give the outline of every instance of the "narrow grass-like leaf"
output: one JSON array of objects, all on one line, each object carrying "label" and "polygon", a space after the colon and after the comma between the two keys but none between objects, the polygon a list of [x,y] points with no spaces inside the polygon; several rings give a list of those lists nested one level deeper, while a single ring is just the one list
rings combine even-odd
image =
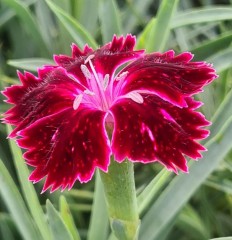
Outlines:
[{"label": "narrow grass-like leaf", "polygon": [[105,43],[111,41],[114,34],[118,34],[116,35],[122,34],[120,18],[118,9],[115,1],[113,0],[99,0],[99,16],[101,24],[101,30],[104,44]]},{"label": "narrow grass-like leaf", "polygon": [[0,161],[0,181],[1,185],[0,189],[0,193],[13,218],[19,231],[25,240],[42,240],[42,238],[40,234],[36,228],[32,219],[17,188],[17,187],[13,181],[8,171],[1,160]]},{"label": "narrow grass-like leaf", "polygon": [[200,61],[208,58],[214,54],[226,48],[231,44],[232,40],[232,32],[228,33],[226,33],[226,34],[217,38],[207,42],[201,45],[200,45],[189,51],[192,52],[194,55],[194,60],[196,61]]},{"label": "narrow grass-like leaf", "polygon": [[41,34],[47,45],[52,55],[57,48],[57,41],[53,41],[56,39],[54,35],[54,31],[56,31],[55,21],[54,21],[52,12],[50,10],[47,6],[46,2],[43,0],[41,1],[36,1],[35,8],[35,13],[37,18],[38,26],[40,30]]},{"label": "narrow grass-like leaf", "polygon": [[17,230],[12,226],[12,220],[10,216],[4,213],[0,213],[0,236],[2,236],[2,239],[5,240],[15,240],[14,236],[14,232]]},{"label": "narrow grass-like leaf", "polygon": [[226,97],[217,110],[215,114],[212,119],[213,124],[212,125],[210,129],[210,134],[209,139],[215,136],[219,131],[227,120],[228,118],[232,116],[232,89],[227,95]]},{"label": "narrow grass-like leaf", "polygon": [[92,206],[91,204],[69,204],[70,209],[75,210],[79,212],[91,212]]},{"label": "narrow grass-like leaf", "polygon": [[80,18],[79,16],[80,22],[85,28],[87,30],[93,35],[98,29],[99,28],[98,23],[98,11],[97,11],[99,3],[99,0],[84,0],[78,1],[74,0],[75,4],[82,5],[79,7],[80,6],[76,6],[76,9],[80,8],[79,12]]},{"label": "narrow grass-like leaf", "polygon": [[[49,229],[48,229],[44,214],[38,198],[32,183],[28,180],[29,172],[29,171],[22,156],[22,153],[20,149],[13,140],[9,140],[11,150],[18,177],[23,191],[23,194],[26,200],[29,209],[40,232],[44,239],[48,240],[51,239]],[[8,124],[7,126],[7,130],[8,134],[12,131],[12,129]]]},{"label": "narrow grass-like leaf", "polygon": [[232,237],[224,237],[220,238],[215,238],[209,240],[232,240]]},{"label": "narrow grass-like leaf", "polygon": [[232,48],[227,48],[217,53],[206,59],[207,61],[213,63],[214,67],[218,73],[223,71],[231,67],[232,67]]},{"label": "narrow grass-like leaf", "polygon": [[201,8],[192,10],[188,10],[184,12],[179,12],[174,16],[172,21],[171,24],[171,28],[181,27],[184,26],[193,24],[209,22],[227,20],[232,19],[232,8],[230,7],[210,7],[203,9]]},{"label": "narrow grass-like leaf", "polygon": [[146,26],[139,36],[139,37],[137,41],[136,48],[138,49],[142,49],[146,48],[147,40],[149,38],[151,30],[155,27],[156,23],[156,18],[152,18]]},{"label": "narrow grass-like leaf", "polygon": [[94,200],[93,199],[94,195],[93,192],[85,190],[73,189],[72,189],[68,192],[64,192],[64,194],[67,194],[69,196],[74,197],[78,199]]},{"label": "narrow grass-like leaf", "polygon": [[155,23],[152,28],[147,41],[146,48],[148,52],[157,51],[163,51],[165,47],[170,31],[170,26],[173,14],[175,11],[179,0],[171,0],[173,1],[167,0],[163,0],[160,6],[157,14]]},{"label": "narrow grass-like leaf", "polygon": [[171,174],[165,169],[163,169],[149,184],[141,193],[138,197],[138,207],[140,215],[149,205],[150,205],[152,200],[159,192],[164,185],[170,178]]},{"label": "narrow grass-like leaf", "polygon": [[[14,11],[11,9],[4,9],[0,10],[0,28],[7,22],[16,15],[15,11]],[[25,2],[25,6],[28,6],[35,2],[37,0],[33,0]]]},{"label": "narrow grass-like leaf", "polygon": [[80,48],[81,47],[85,47],[84,46],[87,42],[89,45],[90,46],[94,48],[97,48],[98,45],[97,44],[91,35],[86,31],[84,27],[79,24],[73,17],[69,15],[64,11],[49,0],[46,0],[47,3],[50,8],[71,35],[73,38],[74,42],[78,44]]},{"label": "narrow grass-like leaf", "polygon": [[[98,239],[105,240],[107,236],[107,234],[109,227],[109,223],[107,209],[104,194],[103,186],[98,172],[96,175],[95,189],[94,194],[94,199],[91,216],[90,225],[88,232],[88,240],[93,240]],[[99,215],[101,219],[99,222]]]},{"label": "narrow grass-like leaf", "polygon": [[207,231],[207,229],[202,218],[201,217],[193,207],[192,208],[190,204],[187,204],[181,212],[177,220],[177,225],[181,230],[187,234],[185,235],[194,235],[196,240],[197,239],[202,240],[209,239],[209,235]]},{"label": "narrow grass-like leaf", "polygon": [[53,238],[53,240],[73,240],[73,238],[71,234],[66,226],[59,213],[54,207],[50,201],[48,200],[47,199],[46,205],[47,213],[48,217],[49,225]]},{"label": "narrow grass-like leaf", "polygon": [[29,58],[25,59],[18,59],[8,60],[7,63],[11,66],[22,69],[30,71],[36,71],[41,67],[44,65],[51,65],[55,63],[51,61],[52,60],[41,58]]},{"label": "narrow grass-like leaf", "polygon": [[4,12],[2,9],[0,12],[0,28],[6,23],[13,17],[15,16],[15,14],[13,10],[9,9],[5,10],[4,8]]},{"label": "narrow grass-like leaf", "polygon": [[24,2],[16,0],[2,0],[3,2],[13,9],[22,22],[25,29],[30,36],[37,45],[41,52],[45,54],[49,51],[48,50],[43,38],[40,33],[38,26],[34,17],[31,13],[28,7]]},{"label": "narrow grass-like leaf", "polygon": [[125,9],[123,13],[123,29],[122,29],[125,34],[131,32],[133,32],[137,25],[145,25],[148,17],[147,13],[148,11],[149,6],[152,4],[153,0],[142,0],[144,1],[139,0],[135,0],[131,1],[132,0],[127,0],[127,6],[125,6]]},{"label": "narrow grass-like leaf", "polygon": [[225,124],[221,130],[217,135],[208,142],[207,146],[208,152],[203,153],[203,159],[198,162],[192,162],[190,168],[190,174],[182,174],[175,178],[171,183],[160,196],[157,201],[153,204],[145,216],[142,221],[140,235],[141,239],[152,240],[157,239],[157,237],[162,230],[165,229],[168,223],[173,216],[176,215],[196,190],[205,180],[213,170],[217,167],[219,163],[232,147],[232,143],[231,139],[232,133],[232,116]]},{"label": "narrow grass-like leaf", "polygon": [[64,196],[61,196],[60,199],[59,203],[60,207],[60,213],[63,220],[66,226],[69,230],[72,235],[73,239],[74,240],[80,240],[80,237],[76,227],[71,213],[67,202]]},{"label": "narrow grass-like leaf", "polygon": [[227,179],[220,179],[215,178],[211,179],[208,179],[205,183],[205,185],[209,186],[213,188],[226,193],[232,195],[232,181],[231,181]]}]

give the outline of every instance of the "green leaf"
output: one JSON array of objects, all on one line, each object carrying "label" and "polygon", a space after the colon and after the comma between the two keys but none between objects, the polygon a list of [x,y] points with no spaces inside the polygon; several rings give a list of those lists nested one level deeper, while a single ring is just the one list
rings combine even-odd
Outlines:
[{"label": "green leaf", "polygon": [[226,49],[221,51],[213,55],[206,59],[207,62],[209,62],[213,63],[214,67],[215,68],[217,72],[221,72],[231,67],[232,67],[232,57],[231,59],[232,53],[232,48],[228,48]]},{"label": "green leaf", "polygon": [[139,36],[138,41],[137,39],[136,49],[142,49],[146,48],[147,42],[148,37],[149,39],[150,33],[154,28],[156,24],[156,18],[152,18],[146,26]]},{"label": "green leaf", "polygon": [[207,229],[206,224],[205,224],[203,219],[202,218],[194,208],[189,204],[187,204],[178,216],[176,225],[184,232],[185,232],[185,234],[191,236],[189,235],[195,236],[195,239],[209,239],[209,235]]},{"label": "green leaf", "polygon": [[212,178],[208,180],[206,180],[205,185],[209,186],[210,187],[214,188],[218,190],[226,193],[232,195],[232,181],[231,181],[227,179]]},{"label": "green leaf", "polygon": [[172,21],[171,24],[171,28],[175,28],[193,24],[209,22],[227,20],[232,19],[232,8],[230,7],[209,7],[203,9],[201,8],[192,10],[188,10],[184,12],[179,12],[174,16]]},{"label": "green leaf", "polygon": [[60,205],[60,214],[66,226],[72,235],[73,239],[74,240],[80,240],[80,237],[76,227],[70,210],[67,202],[64,196],[61,196],[60,199],[59,203]]},{"label": "green leaf", "polygon": [[[85,28],[86,29],[93,34],[97,31],[99,27],[98,24],[98,11],[95,9],[98,9],[99,1],[100,0],[81,0],[77,1],[76,0],[72,1],[76,4],[77,4],[76,9],[78,9],[79,8],[80,22]],[[77,5],[82,5],[80,6]],[[89,17],[90,16],[92,17]]]},{"label": "green leaf", "polygon": [[171,174],[165,169],[163,169],[148,185],[140,194],[138,197],[138,205],[139,213],[141,214],[151,203],[154,198],[160,191],[164,185],[170,178]]},{"label": "green leaf", "polygon": [[194,58],[195,61],[198,61],[206,59],[213,55],[215,53],[229,47],[231,43],[232,39],[232,32],[228,33],[227,33],[215,39],[208,41],[205,43],[201,45],[200,45],[189,51],[191,52],[195,55]]},{"label": "green leaf", "polygon": [[226,97],[217,110],[212,119],[212,123],[213,123],[210,129],[210,135],[208,139],[210,139],[214,137],[220,130],[225,123],[232,115],[232,89],[227,95]]},{"label": "green leaf", "polygon": [[56,23],[54,22],[53,15],[49,8],[47,6],[46,2],[43,0],[41,1],[36,1],[36,4],[34,5],[36,17],[37,17],[38,26],[43,37],[43,38],[51,52],[52,53],[56,52],[58,39],[57,37],[61,35],[61,33],[55,35],[54,32],[59,30],[56,29]]},{"label": "green leaf", "polygon": [[14,234],[16,231],[15,226],[14,226],[12,218],[7,214],[5,213],[0,213],[0,234],[1,232],[0,236],[2,236],[2,239],[9,240],[15,240],[14,235]]},{"label": "green leaf", "polygon": [[220,238],[215,238],[209,240],[232,240],[232,237],[224,237]]},{"label": "green leaf", "polygon": [[175,11],[179,0],[171,0],[173,1],[167,0],[163,0],[160,6],[156,17],[156,21],[155,21],[151,30],[150,29],[149,37],[146,43],[146,48],[148,52],[157,51],[163,51],[170,33],[170,26],[173,14]]},{"label": "green leaf", "polygon": [[73,240],[73,238],[71,234],[66,226],[59,213],[54,207],[50,201],[48,199],[46,203],[47,213],[48,217],[49,225],[53,238],[53,240]]},{"label": "green leaf", "polygon": [[82,190],[76,189],[72,189],[68,192],[64,192],[64,194],[68,194],[66,195],[79,199],[93,200],[93,197],[94,195],[92,191]]},{"label": "green leaf", "polygon": [[40,58],[28,58],[24,59],[16,59],[8,60],[7,63],[8,64],[11,66],[18,68],[19,68],[30,71],[36,71],[44,65],[50,65],[54,64],[54,62],[48,59]]},{"label": "green leaf", "polygon": [[[17,14],[14,13],[16,12],[11,9],[2,9],[0,12],[0,28],[7,22]],[[25,6],[28,6],[35,2],[37,0],[33,0],[29,1],[26,4],[25,2]]]},{"label": "green leaf", "polygon": [[148,14],[149,8],[153,2],[153,0],[142,0],[144,1],[139,0],[135,0],[131,1],[132,0],[126,0],[127,3],[123,10],[122,18],[123,26],[123,32],[125,33],[134,32],[137,26],[142,26],[146,24],[148,18]]},{"label": "green leaf", "polygon": [[0,28],[6,23],[13,17],[15,16],[15,14],[13,10],[9,9],[3,11],[2,9],[0,12]]},{"label": "green leaf", "polygon": [[71,35],[72,36],[74,41],[78,44],[79,47],[83,48],[86,43],[88,43],[90,47],[97,48],[98,45],[97,44],[90,34],[86,31],[84,27],[76,21],[73,17],[69,15],[64,11],[49,0],[46,0],[47,4],[64,26]]},{"label": "green leaf", "polygon": [[[23,194],[25,198],[30,211],[39,230],[44,239],[48,240],[51,239],[50,234],[43,211],[36,193],[32,183],[28,181],[29,171],[22,156],[22,153],[20,149],[13,140],[9,140],[11,150],[18,177],[22,188]],[[7,130],[8,134],[12,131],[12,129],[8,124],[7,126]]]},{"label": "green leaf", "polygon": [[[92,209],[91,214],[90,226],[88,232],[88,240],[92,240],[99,239],[104,240],[107,238],[107,234],[109,227],[109,223],[107,209],[105,200],[104,195],[104,191],[102,183],[99,174],[99,172],[97,172],[96,177],[94,196],[94,200]],[[99,222],[99,216],[101,216],[101,220]]]},{"label": "green leaf", "polygon": [[182,174],[176,177],[160,196],[157,201],[153,204],[144,217],[142,221],[140,235],[141,239],[152,240],[156,239],[160,232],[166,228],[168,223],[180,210],[193,194],[196,190],[205,180],[212,171],[217,167],[219,163],[232,147],[232,143],[231,139],[232,133],[232,116],[223,127],[220,132],[207,143],[208,152],[203,153],[203,159],[198,162],[191,162],[189,174]]},{"label": "green leaf", "polygon": [[19,17],[23,24],[23,26],[27,32],[31,37],[41,51],[45,54],[49,51],[48,50],[43,38],[40,33],[39,28],[38,30],[38,25],[34,17],[31,13],[28,7],[24,2],[16,0],[3,0],[3,2],[13,9],[18,17]]},{"label": "green leaf", "polygon": [[101,25],[101,30],[104,44],[105,43],[111,41],[114,34],[118,34],[116,35],[122,34],[121,25],[118,7],[117,6],[115,1],[113,0],[100,0],[99,5],[99,17]]},{"label": "green leaf", "polygon": [[35,226],[33,221],[25,205],[21,195],[20,194],[17,187],[11,177],[8,171],[3,163],[1,159],[0,160],[0,184],[1,182],[0,192],[1,196],[9,210],[16,224],[16,226],[21,234],[25,240],[42,240],[42,238]]}]

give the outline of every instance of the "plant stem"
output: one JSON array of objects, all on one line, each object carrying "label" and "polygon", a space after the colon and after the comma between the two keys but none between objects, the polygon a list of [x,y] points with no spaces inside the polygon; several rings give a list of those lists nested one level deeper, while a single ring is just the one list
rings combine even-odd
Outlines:
[{"label": "plant stem", "polygon": [[111,228],[116,237],[121,240],[136,240],[138,236],[139,227],[140,223],[137,204],[135,185],[134,180],[134,176],[133,163],[126,160],[120,164],[113,159],[111,159],[111,163],[109,168],[108,173],[101,172],[101,178],[103,183],[106,200],[111,224]]}]

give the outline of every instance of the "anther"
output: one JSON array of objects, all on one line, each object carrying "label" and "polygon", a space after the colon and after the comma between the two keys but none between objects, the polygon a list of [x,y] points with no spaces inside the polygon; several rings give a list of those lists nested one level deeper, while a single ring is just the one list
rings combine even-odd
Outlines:
[{"label": "anther", "polygon": [[130,72],[126,71],[122,73],[114,79],[117,81],[124,80],[128,74]]},{"label": "anther", "polygon": [[95,55],[93,54],[91,55],[89,55],[86,59],[84,63],[86,64],[87,63],[95,57]]},{"label": "anther", "polygon": [[87,65],[82,64],[80,67],[82,72],[87,79],[91,79],[91,74],[89,70],[86,66]]},{"label": "anther", "polygon": [[108,86],[110,77],[109,74],[107,74],[104,76],[103,83],[103,88],[105,91]]},{"label": "anther", "polygon": [[83,95],[81,94],[79,95],[77,95],[73,103],[73,109],[76,110],[77,110],[80,105],[81,101],[82,101]]},{"label": "anther", "polygon": [[131,92],[125,95],[126,98],[129,98],[135,102],[141,104],[145,101],[144,100],[142,96],[142,95],[137,92]]}]

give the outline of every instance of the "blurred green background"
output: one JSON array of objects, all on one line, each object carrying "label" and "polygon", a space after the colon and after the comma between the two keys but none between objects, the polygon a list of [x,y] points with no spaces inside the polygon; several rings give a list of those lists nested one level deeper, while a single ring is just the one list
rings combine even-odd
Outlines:
[{"label": "blurred green background", "polygon": [[[118,35],[131,33],[137,36],[137,48],[145,48],[147,52],[173,49],[177,52],[190,51],[195,54],[194,60],[212,62],[220,77],[196,98],[204,102],[204,106],[200,109],[213,123],[210,129],[212,134],[204,143],[209,150],[199,162],[190,162],[190,174],[181,174],[177,176],[168,172],[156,163],[147,165],[135,164],[135,176],[140,214],[142,221],[139,240],[202,240],[232,236],[232,91],[232,0],[91,0],[0,0],[0,90],[9,85],[18,83],[16,69],[33,71],[45,64],[53,63],[52,58],[53,54],[70,54],[70,46],[72,42],[77,43],[82,48],[86,43],[95,48],[111,40],[114,33]],[[0,122],[0,239],[5,240],[21,239],[30,240],[45,239],[76,240],[80,239],[97,240],[114,239],[110,232],[101,183],[97,176],[87,184],[76,183],[74,188],[70,191],[40,194],[43,183],[32,184],[27,181],[29,171],[24,162],[21,151],[14,143],[5,138],[10,130]],[[3,102],[4,97],[0,94],[0,115],[10,107]]]}]

